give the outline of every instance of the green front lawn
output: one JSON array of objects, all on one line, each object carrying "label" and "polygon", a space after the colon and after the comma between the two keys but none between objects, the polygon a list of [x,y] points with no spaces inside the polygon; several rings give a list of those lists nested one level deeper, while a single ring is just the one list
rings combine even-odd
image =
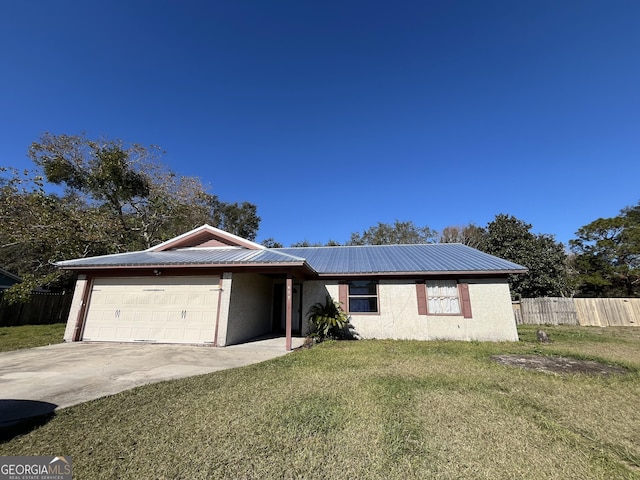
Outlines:
[{"label": "green front lawn", "polygon": [[[535,342],[535,327],[521,327],[521,343],[370,341],[327,343],[257,365],[144,387],[60,411],[48,424],[24,436],[0,445],[0,455],[72,455],[75,478],[199,478],[438,479],[608,479],[640,478],[640,329],[544,327],[555,343],[541,346]],[[560,354],[607,361],[628,367],[630,374],[605,376],[557,375],[503,366],[491,361],[491,355],[507,353]]]},{"label": "green front lawn", "polygon": [[42,325],[32,325],[5,327],[0,327],[0,352],[48,345],[62,342],[66,323],[58,323],[60,324]]}]

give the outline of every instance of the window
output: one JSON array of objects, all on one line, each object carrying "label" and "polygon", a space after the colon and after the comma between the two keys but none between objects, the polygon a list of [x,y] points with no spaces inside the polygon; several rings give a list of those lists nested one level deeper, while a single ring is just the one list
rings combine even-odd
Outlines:
[{"label": "window", "polygon": [[457,315],[461,314],[461,308],[457,282],[454,280],[435,280],[426,282],[427,292],[427,309],[429,314],[450,314]]},{"label": "window", "polygon": [[465,318],[473,318],[469,288],[469,284],[465,282],[458,283],[456,280],[426,280],[416,280],[416,291],[418,311],[418,315],[461,315]]},{"label": "window", "polygon": [[378,302],[377,281],[350,281],[348,284],[348,311],[352,313],[378,313]]}]

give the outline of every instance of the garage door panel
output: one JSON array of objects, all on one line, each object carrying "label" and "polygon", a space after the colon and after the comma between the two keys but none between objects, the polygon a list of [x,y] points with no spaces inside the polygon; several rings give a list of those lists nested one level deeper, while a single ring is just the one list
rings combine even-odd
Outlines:
[{"label": "garage door panel", "polygon": [[93,312],[92,320],[91,322],[87,322],[84,333],[84,337],[91,338],[89,339],[98,338],[104,336],[111,337],[115,337],[118,324],[114,318],[114,314],[112,310],[106,310],[102,311],[98,310]]},{"label": "garage door panel", "polygon": [[166,334],[166,331],[164,327],[159,327],[153,328],[153,327],[149,329],[149,335],[153,338],[157,338],[161,336]]},{"label": "garage door panel", "polygon": [[172,297],[169,295],[164,294],[160,295],[154,295],[153,297],[153,301],[154,305],[159,306],[170,306],[172,303]]},{"label": "garage door panel", "polygon": [[206,305],[208,302],[208,298],[209,294],[208,292],[205,294],[189,294],[188,297],[188,302],[190,306]]},{"label": "garage door panel", "polygon": [[127,335],[135,341],[149,341],[149,334],[151,329],[147,327],[132,327],[128,332],[124,329],[119,330],[123,335],[127,336]]},{"label": "garage door panel", "polygon": [[121,294],[117,294],[111,293],[108,291],[101,291],[100,293],[104,292],[105,293],[99,296],[104,298],[103,303],[105,305],[113,305],[113,306],[121,304],[123,301]]},{"label": "garage door panel", "polygon": [[181,333],[184,343],[197,343],[195,339],[202,338],[213,338],[214,334],[214,329],[192,329],[186,328]]},{"label": "garage door panel", "polygon": [[92,299],[92,303],[102,305],[106,305],[107,303],[107,295],[101,294],[99,294],[103,292],[99,290],[93,290],[92,295],[94,298]]},{"label": "garage door panel", "polygon": [[94,333],[89,337],[92,338],[99,338],[103,337],[108,338],[115,338],[118,336],[117,333],[117,328],[115,327],[98,327],[100,328],[96,328]]},{"label": "garage door panel", "polygon": [[180,342],[184,341],[185,337],[185,333],[184,329],[174,328],[165,328],[163,334],[166,336],[167,340],[175,342]]},{"label": "garage door panel", "polygon": [[169,319],[169,311],[154,310],[152,316],[152,321],[155,323],[159,323],[161,324],[167,322]]},{"label": "garage door panel", "polygon": [[124,293],[121,297],[116,295],[111,295],[111,300],[115,303],[121,303],[124,305],[135,305],[138,303],[139,295],[135,293]]},{"label": "garage door panel", "polygon": [[188,343],[209,343],[213,341],[215,320],[219,293],[218,286],[219,277],[186,277],[142,278],[121,278],[95,279],[87,312],[83,334],[83,340],[127,342],[132,341],[146,341]]},{"label": "garage door panel", "polygon": [[135,336],[133,332],[134,329],[132,327],[124,326],[120,326],[115,329],[115,333],[113,334],[116,339],[119,338],[126,338]]}]

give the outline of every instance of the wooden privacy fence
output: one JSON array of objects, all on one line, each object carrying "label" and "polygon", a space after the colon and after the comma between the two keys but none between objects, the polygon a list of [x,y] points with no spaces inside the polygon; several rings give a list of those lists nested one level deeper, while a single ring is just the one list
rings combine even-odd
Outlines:
[{"label": "wooden privacy fence", "polygon": [[557,325],[561,324],[578,325],[577,312],[572,298],[552,297],[544,297],[542,298],[523,298],[520,302],[519,315],[520,319],[516,314],[516,320],[518,324],[548,324]]},{"label": "wooden privacy fence", "polygon": [[605,326],[640,326],[640,298],[575,298],[574,301],[580,322],[580,325]]},{"label": "wooden privacy fence", "polygon": [[2,293],[0,293],[0,326],[34,325],[60,323],[66,322],[70,308],[73,295],[69,293],[46,293],[34,292],[27,303],[10,304],[4,299]]},{"label": "wooden privacy fence", "polygon": [[514,315],[517,324],[536,324],[596,326],[640,326],[640,298],[580,298],[544,297],[542,298],[524,298],[519,302],[513,302]]}]

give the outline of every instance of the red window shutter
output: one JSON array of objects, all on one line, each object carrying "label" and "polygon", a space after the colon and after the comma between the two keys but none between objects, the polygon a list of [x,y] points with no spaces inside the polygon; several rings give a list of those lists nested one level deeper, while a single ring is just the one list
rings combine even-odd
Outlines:
[{"label": "red window shutter", "polygon": [[348,307],[349,309],[348,302],[348,284],[344,283],[340,283],[339,286],[339,301],[344,312],[349,312]]},{"label": "red window shutter", "polygon": [[461,283],[457,286],[459,287],[460,298],[462,309],[462,313],[464,318],[472,318],[472,312],[469,291],[469,285],[465,283]]},{"label": "red window shutter", "polygon": [[427,306],[426,289],[426,285],[423,283],[416,283],[416,289],[418,308],[418,315],[427,315]]}]

